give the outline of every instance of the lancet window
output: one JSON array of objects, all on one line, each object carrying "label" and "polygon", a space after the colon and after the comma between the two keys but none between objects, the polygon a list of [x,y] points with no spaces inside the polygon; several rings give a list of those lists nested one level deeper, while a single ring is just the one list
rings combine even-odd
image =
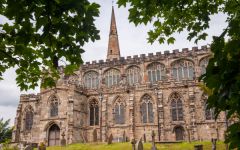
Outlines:
[{"label": "lancet window", "polygon": [[142,123],[153,123],[154,121],[154,116],[153,107],[152,98],[148,95],[144,95],[141,100],[142,101],[140,109],[142,121]]},{"label": "lancet window", "polygon": [[89,117],[90,121],[90,126],[100,125],[99,124],[99,105],[97,100],[96,99],[92,99],[89,104],[90,118]]},{"label": "lancet window", "polygon": [[171,102],[171,109],[172,121],[182,121],[183,119],[183,110],[182,101],[180,95],[176,93],[173,93],[170,98]]}]

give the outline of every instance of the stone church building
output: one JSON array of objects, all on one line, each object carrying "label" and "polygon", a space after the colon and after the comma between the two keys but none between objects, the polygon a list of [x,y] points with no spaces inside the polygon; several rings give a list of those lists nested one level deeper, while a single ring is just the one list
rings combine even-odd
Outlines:
[{"label": "stone church building", "polygon": [[[206,108],[206,102],[207,96],[199,87],[198,77],[206,71],[206,66],[211,55],[209,48],[203,45],[201,48],[194,47],[190,50],[186,48],[179,50],[168,51],[153,53],[130,56],[125,58],[120,56],[120,49],[117,29],[113,7],[112,12],[107,56],[106,60],[87,62],[80,67],[78,71],[73,75],[67,76],[62,73],[60,78],[57,82],[56,88],[42,89],[39,94],[21,95],[15,120],[15,128],[13,132],[13,142],[29,142],[33,143],[46,142],[47,145],[59,145],[62,138],[65,138],[67,143],[86,142],[97,142],[106,141],[111,134],[115,142],[119,142],[142,138],[145,141],[151,141],[151,132],[154,131],[156,135],[156,141],[169,141],[210,140],[211,138],[224,139],[225,125],[225,116],[222,112],[216,121],[214,119],[213,110]],[[63,68],[59,68],[63,73]]]}]

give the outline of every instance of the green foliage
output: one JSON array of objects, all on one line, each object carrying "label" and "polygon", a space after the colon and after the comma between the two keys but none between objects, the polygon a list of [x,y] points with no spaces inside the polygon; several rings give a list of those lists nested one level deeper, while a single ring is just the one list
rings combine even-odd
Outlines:
[{"label": "green foliage", "polygon": [[95,18],[99,16],[99,5],[95,3],[91,3],[87,0],[42,0],[38,1],[26,0],[0,0],[0,15],[4,16],[10,20],[10,23],[0,24],[0,77],[2,80],[2,75],[8,68],[17,67],[16,71],[17,75],[16,81],[21,90],[26,90],[38,86],[38,82],[39,80],[43,81],[42,87],[54,86],[56,81],[59,77],[59,71],[57,70],[59,61],[62,60],[66,62],[67,74],[71,73],[77,69],[82,62],[81,55],[84,51],[81,47],[90,40],[94,41],[100,38],[99,33],[94,24]]},{"label": "green foliage", "polygon": [[[149,36],[148,41],[152,44],[155,40],[163,44],[166,40],[168,44],[174,42],[174,37],[171,36],[176,32],[188,31],[188,35],[187,39],[190,40],[195,39],[195,43],[199,40],[203,40],[207,37],[206,29],[209,28],[210,16],[219,13],[224,13],[227,17],[226,21],[228,25],[223,31],[219,31],[218,36],[213,37],[213,42],[211,45],[211,50],[213,54],[213,58],[210,59],[207,69],[207,73],[200,78],[205,82],[201,87],[210,93],[208,100],[208,106],[214,108],[216,119],[221,111],[227,112],[227,119],[232,119],[234,114],[234,122],[229,127],[227,131],[227,137],[226,142],[230,144],[230,148],[240,148],[240,122],[236,120],[240,120],[240,58],[240,0],[196,0],[198,1],[190,0],[118,0],[119,6],[124,6],[128,3],[130,4],[129,13],[129,20],[136,25],[152,23],[154,28],[148,32]],[[226,36],[228,40],[225,40]]]},{"label": "green foliage", "polygon": [[0,120],[0,143],[6,142],[10,141],[8,140],[11,139],[12,132],[12,128],[9,127],[9,124],[10,120],[4,121],[2,117]]}]

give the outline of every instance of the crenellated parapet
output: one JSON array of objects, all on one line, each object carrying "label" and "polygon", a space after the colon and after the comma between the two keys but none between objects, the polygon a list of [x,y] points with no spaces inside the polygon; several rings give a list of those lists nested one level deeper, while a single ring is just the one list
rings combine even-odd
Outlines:
[{"label": "crenellated parapet", "polygon": [[120,59],[114,58],[111,61],[110,59],[95,61],[95,60],[91,62],[87,62],[80,67],[83,69],[90,69],[92,68],[117,66],[129,64],[135,64],[141,62],[149,62],[163,60],[167,58],[171,59],[178,58],[193,57],[199,55],[203,55],[207,53],[210,53],[210,48],[206,46],[202,46],[201,48],[196,47],[192,47],[192,49],[184,48],[180,51],[179,49],[175,49],[171,52],[167,50],[162,53],[163,52],[149,53],[147,54],[149,55],[143,54],[138,55],[123,57],[118,58]]},{"label": "crenellated parapet", "polygon": [[21,94],[20,97],[20,102],[25,102],[36,101],[40,100],[40,93],[36,94]]}]

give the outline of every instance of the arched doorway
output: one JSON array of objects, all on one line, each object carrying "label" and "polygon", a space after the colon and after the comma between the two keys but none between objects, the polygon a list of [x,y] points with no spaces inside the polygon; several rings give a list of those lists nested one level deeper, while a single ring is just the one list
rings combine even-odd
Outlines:
[{"label": "arched doorway", "polygon": [[175,133],[176,141],[180,141],[184,140],[184,130],[182,126],[178,126],[176,127],[175,127],[174,131]]},{"label": "arched doorway", "polygon": [[54,124],[49,128],[48,141],[48,145],[51,146],[60,145],[60,128],[55,124]]}]

